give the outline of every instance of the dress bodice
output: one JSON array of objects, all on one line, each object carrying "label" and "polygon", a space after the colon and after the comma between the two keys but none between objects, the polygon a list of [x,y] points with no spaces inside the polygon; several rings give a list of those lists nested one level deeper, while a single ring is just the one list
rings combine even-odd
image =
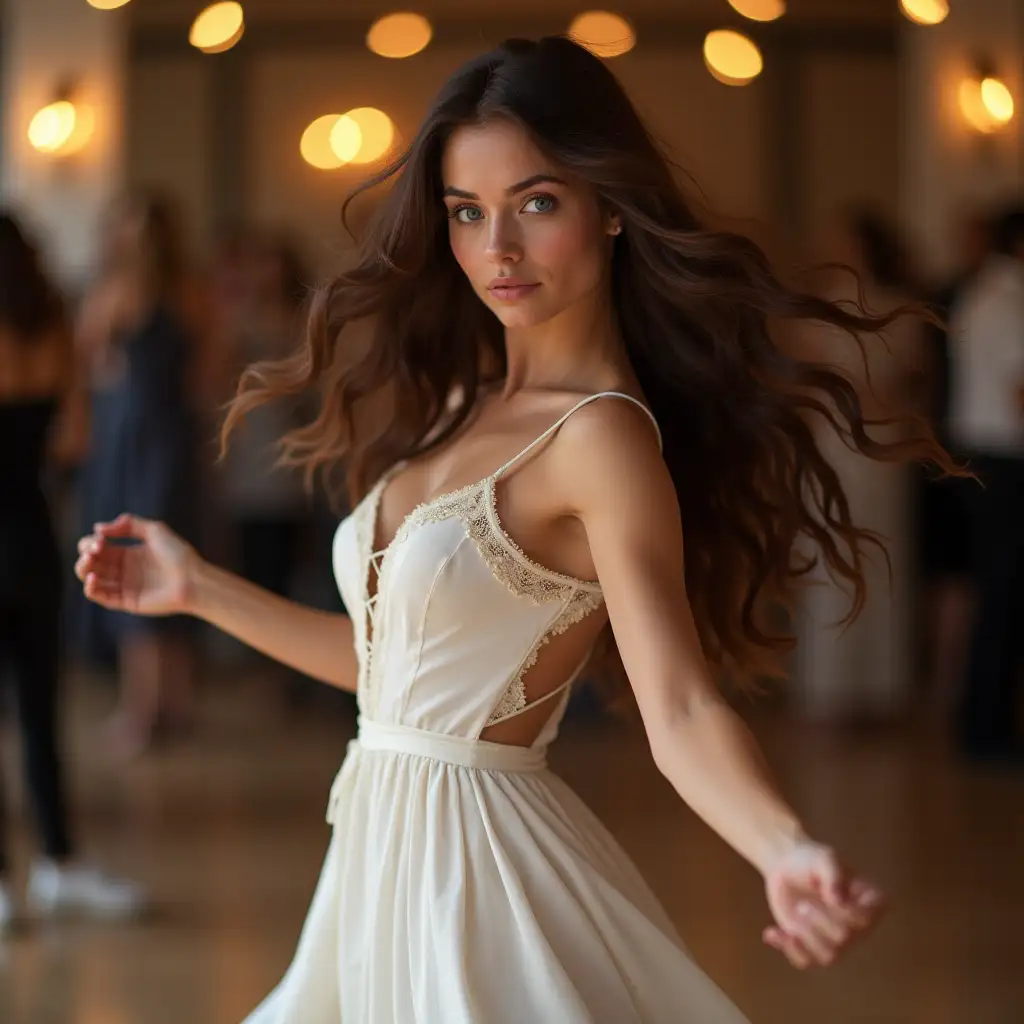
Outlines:
[{"label": "dress bodice", "polygon": [[[552,571],[529,558],[504,531],[497,509],[496,483],[510,467],[547,438],[578,408],[604,395],[624,398],[648,410],[629,395],[606,392],[585,398],[515,458],[486,479],[426,502],[410,512],[385,550],[372,550],[381,494],[402,463],[384,475],[338,527],[333,546],[333,565],[339,589],[352,617],[359,670],[357,695],[361,717],[387,725],[398,725],[475,740],[486,727],[523,712],[529,705],[523,680],[545,643],[603,605],[601,585]],[[557,702],[534,746],[546,746],[556,736],[572,684],[582,665],[544,699]],[[371,597],[370,582],[376,576],[376,591]]]}]

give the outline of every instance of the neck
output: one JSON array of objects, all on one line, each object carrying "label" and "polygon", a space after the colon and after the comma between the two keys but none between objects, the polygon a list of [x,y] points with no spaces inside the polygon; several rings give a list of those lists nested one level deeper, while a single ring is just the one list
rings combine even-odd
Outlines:
[{"label": "neck", "polygon": [[522,389],[591,391],[605,389],[629,373],[625,349],[610,302],[580,302],[543,323],[521,328],[506,328],[505,335],[507,370],[501,396],[506,399]]}]

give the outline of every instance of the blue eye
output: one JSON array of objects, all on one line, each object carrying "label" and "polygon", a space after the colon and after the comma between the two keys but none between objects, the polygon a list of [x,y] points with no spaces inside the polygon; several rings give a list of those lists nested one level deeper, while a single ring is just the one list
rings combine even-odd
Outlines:
[{"label": "blue eye", "polygon": [[479,207],[468,205],[460,205],[453,210],[451,217],[461,223],[473,223],[477,222],[483,218],[483,214]]},{"label": "blue eye", "polygon": [[524,206],[522,211],[532,213],[546,213],[551,212],[557,207],[557,201],[553,196],[547,195],[538,195],[530,198]]}]

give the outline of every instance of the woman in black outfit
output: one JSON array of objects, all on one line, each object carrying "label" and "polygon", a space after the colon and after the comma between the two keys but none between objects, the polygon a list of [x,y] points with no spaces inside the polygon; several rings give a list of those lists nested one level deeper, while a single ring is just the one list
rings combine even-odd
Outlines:
[{"label": "woman in black outfit", "polygon": [[[106,915],[133,912],[142,901],[137,888],[75,863],[59,757],[58,688],[60,677],[61,558],[41,478],[50,461],[74,461],[84,433],[84,403],[76,384],[75,359],[60,300],[40,270],[35,253],[10,215],[0,213],[0,540],[0,678],[13,684],[28,789],[45,857],[34,864],[29,880],[29,901],[38,913],[72,908]],[[4,787],[0,778],[0,934],[15,920],[15,904],[8,884],[3,805]]]}]

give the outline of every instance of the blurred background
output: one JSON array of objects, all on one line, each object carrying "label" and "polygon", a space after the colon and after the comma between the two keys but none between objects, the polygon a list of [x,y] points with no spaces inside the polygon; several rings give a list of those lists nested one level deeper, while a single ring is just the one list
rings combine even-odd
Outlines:
[{"label": "blurred background", "polygon": [[[894,574],[870,562],[868,608],[852,630],[837,630],[849,595],[823,578],[791,616],[800,641],[787,684],[741,704],[808,825],[891,893],[892,911],[876,936],[827,973],[800,974],[759,942],[767,911],[757,877],[678,801],[652,765],[640,732],[606,712],[585,684],[576,696],[553,762],[624,843],[676,919],[696,958],[756,1024],[1015,1024],[1024,1018],[1019,922],[1024,903],[1024,773],[1018,740],[1024,513],[1024,1],[999,0],[620,0],[612,14],[560,0],[503,5],[431,0],[411,15],[370,0],[248,0],[205,7],[202,0],[5,0],[0,11],[0,969],[2,1024],[219,1024],[243,1019],[289,963],[329,836],[323,817],[330,782],[356,725],[352,699],[273,666],[195,624],[170,621],[143,630],[84,605],[73,587],[74,541],[93,522],[126,508],[167,519],[212,558],[283,594],[343,612],[330,573],[330,541],[341,510],[273,464],[272,444],[305,410],[276,406],[251,420],[225,463],[214,460],[221,409],[245,364],[290,350],[308,287],[345,265],[354,250],[339,218],[344,195],[411,139],[437,88],[460,63],[504,38],[571,31],[608,62],[714,216],[753,235],[783,265],[841,259],[860,270],[872,309],[929,301],[953,327],[902,326],[875,366],[955,451],[992,471],[988,489],[832,454],[859,520],[888,538]],[[817,358],[840,360],[839,341],[812,333],[783,341]],[[835,299],[856,294],[847,280],[823,273],[814,285]],[[1008,378],[1020,402],[995,396]]]}]

